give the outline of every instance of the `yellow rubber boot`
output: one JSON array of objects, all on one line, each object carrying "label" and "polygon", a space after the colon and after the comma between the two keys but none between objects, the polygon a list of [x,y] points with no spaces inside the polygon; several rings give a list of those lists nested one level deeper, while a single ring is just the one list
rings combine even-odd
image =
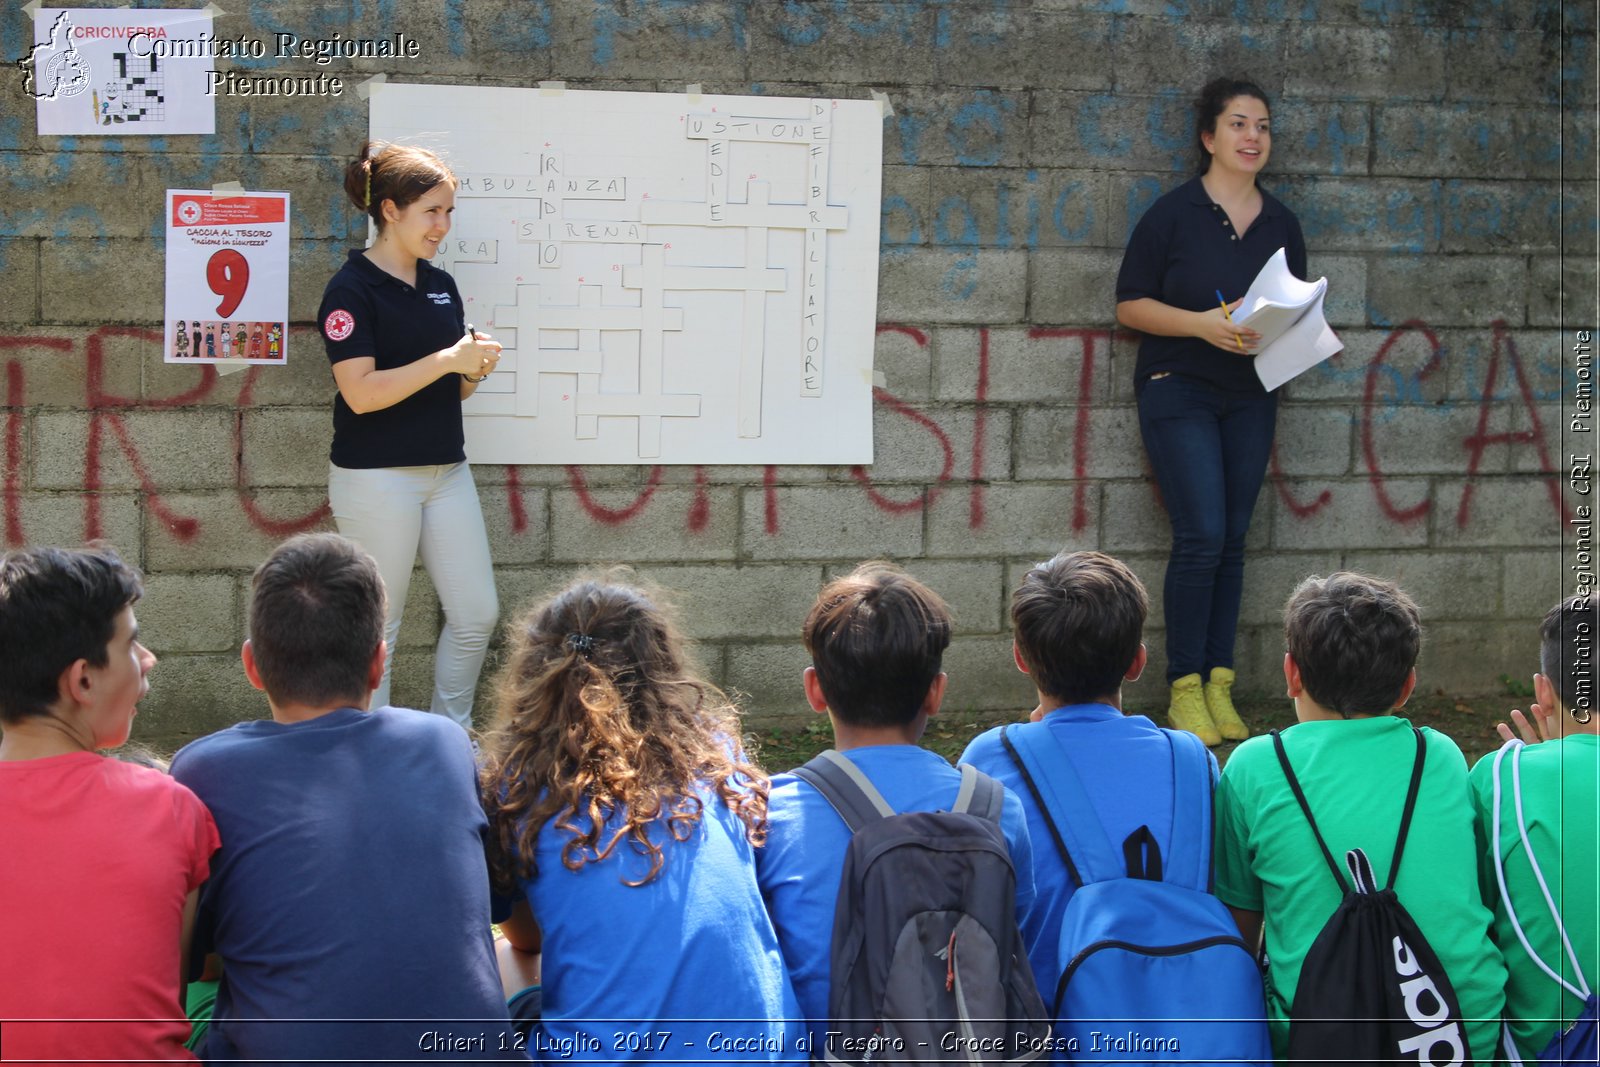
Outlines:
[{"label": "yellow rubber boot", "polygon": [[1231,689],[1236,674],[1232,669],[1218,667],[1212,669],[1210,679],[1203,687],[1204,702],[1210,717],[1222,738],[1240,742],[1250,736],[1250,730],[1240,717],[1231,699]]},{"label": "yellow rubber boot", "polygon": [[1220,744],[1222,739],[1208,711],[1200,674],[1194,673],[1177,678],[1171,685],[1171,704],[1167,715],[1173,728],[1195,733],[1208,747]]}]

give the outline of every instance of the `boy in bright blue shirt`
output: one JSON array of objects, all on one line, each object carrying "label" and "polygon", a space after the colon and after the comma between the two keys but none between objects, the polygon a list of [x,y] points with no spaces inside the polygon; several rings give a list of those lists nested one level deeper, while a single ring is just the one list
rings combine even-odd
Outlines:
[{"label": "boy in bright blue shirt", "polygon": [[[1029,571],[1012,597],[1015,662],[1034,681],[1038,701],[1027,724],[1009,727],[1015,745],[1027,744],[1018,735],[1041,734],[1037,748],[1048,752],[1052,738],[1075,769],[1110,840],[1121,841],[1143,824],[1159,842],[1170,838],[1173,798],[1173,749],[1161,729],[1145,716],[1128,716],[1122,712],[1121,683],[1139,678],[1148,657],[1141,638],[1149,600],[1141,581],[1123,563],[1101,552],[1065,552]],[[999,780],[1023,800],[1031,840],[1047,842],[1033,851],[1034,906],[1020,921],[1037,984],[1048,1005],[1067,960],[1057,959],[1062,916],[1076,887],[1059,852],[1049,846],[1051,831],[1002,741],[1000,727],[974,738],[960,758]]]},{"label": "boy in bright blue shirt", "polygon": [[[805,621],[802,637],[814,663],[803,672],[806,697],[815,711],[830,715],[837,749],[866,775],[895,812],[951,810],[960,785],[960,773],[939,755],[918,746],[928,719],[938,711],[947,684],[941,657],[950,640],[951,617],[937,594],[895,566],[873,561],[825,586]],[[812,1050],[822,1050],[821,1030],[828,1021],[830,946],[843,866],[852,832],[820,792],[791,773],[773,777],[768,807],[768,844],[756,852],[758,879],[802,1012],[812,1027]],[[1008,789],[1000,822],[1016,874],[1018,922],[1025,923],[1033,902],[1031,847],[1021,805]]]}]

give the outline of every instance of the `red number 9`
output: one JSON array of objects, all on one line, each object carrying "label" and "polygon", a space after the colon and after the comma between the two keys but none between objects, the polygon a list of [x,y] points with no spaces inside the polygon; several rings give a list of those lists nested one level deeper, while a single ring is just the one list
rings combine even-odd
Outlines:
[{"label": "red number 9", "polygon": [[223,298],[216,309],[220,318],[229,318],[237,308],[245,295],[249,281],[249,268],[247,259],[235,249],[222,249],[213,254],[207,263],[206,274],[208,284],[212,291]]}]

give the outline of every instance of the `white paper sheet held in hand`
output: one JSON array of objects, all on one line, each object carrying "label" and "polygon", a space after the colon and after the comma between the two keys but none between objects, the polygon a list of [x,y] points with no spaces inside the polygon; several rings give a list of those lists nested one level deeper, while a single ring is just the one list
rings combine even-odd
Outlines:
[{"label": "white paper sheet held in hand", "polygon": [[1271,391],[1341,350],[1343,346],[1326,322],[1323,312],[1323,300],[1328,284],[1325,277],[1309,283],[1296,278],[1287,266],[1285,249],[1280,248],[1260,271],[1233,315],[1235,324],[1248,327],[1262,336],[1254,363],[1255,369],[1265,388]]}]

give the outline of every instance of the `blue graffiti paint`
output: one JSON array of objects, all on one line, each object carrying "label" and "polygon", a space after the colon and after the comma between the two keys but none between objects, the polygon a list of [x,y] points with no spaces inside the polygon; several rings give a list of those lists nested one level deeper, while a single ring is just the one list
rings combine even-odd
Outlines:
[{"label": "blue graffiti paint", "polygon": [[[935,223],[935,241],[943,247],[976,248],[980,243],[977,218],[970,204],[962,197],[946,197],[937,208]],[[958,216],[959,234],[952,229],[951,222]]]},{"label": "blue graffiti paint", "polygon": [[[848,3],[844,0],[834,0],[833,9],[836,17],[843,16],[843,28],[866,39],[871,40],[887,35],[896,37],[904,43],[909,44],[915,41],[919,28],[917,24],[920,5],[909,3],[885,3],[868,7]],[[876,17],[870,20],[862,19],[860,12],[865,9],[875,11]]]},{"label": "blue graffiti paint", "polygon": [[[1171,167],[1181,170],[1194,142],[1194,133],[1192,113],[1183,95],[1176,89],[1163,89],[1149,104],[1146,114],[1146,137],[1153,147],[1168,152]],[[1175,134],[1171,131],[1170,118],[1175,112],[1183,117]]]},{"label": "blue graffiti paint", "polygon": [[555,41],[555,14],[550,11],[549,0],[539,0],[535,3],[523,3],[505,11],[499,11],[490,24],[490,37],[499,49],[508,53],[527,53],[547,50]]},{"label": "blue graffiti paint", "polygon": [[6,186],[10,192],[34,192],[46,183],[39,176],[26,172],[24,165],[28,157],[20,152],[0,152],[0,171],[6,175]]},{"label": "blue graffiti paint", "polygon": [[[917,245],[922,243],[921,220],[919,214],[905,197],[898,195],[887,195],[883,197],[881,208],[881,226],[880,245],[886,249],[900,245]],[[907,234],[903,239],[895,239],[891,233],[891,224],[897,215],[905,215]]]},{"label": "blue graffiti paint", "polygon": [[1335,110],[1330,112],[1326,125],[1316,132],[1319,141],[1325,140],[1331,150],[1330,169],[1335,174],[1344,174],[1350,167],[1352,157],[1358,161],[1358,169],[1363,169],[1366,157],[1366,139],[1364,127],[1358,131],[1346,130],[1341,113]]},{"label": "blue graffiti paint", "polygon": [[47,219],[44,210],[36,208],[24,209],[7,209],[0,206],[0,226],[6,234],[13,236],[33,236],[26,233],[30,229],[36,227],[42,228]]},{"label": "blue graffiti paint", "polygon": [[[1087,96],[1079,105],[1077,130],[1080,142],[1085,152],[1094,157],[1119,157],[1128,154],[1132,141],[1125,132],[1108,141],[1103,128],[1105,115],[1118,103],[1117,97],[1109,92]],[[1119,119],[1114,123],[1119,130],[1125,126]]]},{"label": "blue graffiti paint", "polygon": [[[748,5],[742,0],[737,0],[720,20],[717,12],[707,10],[710,5],[694,0],[636,0],[629,6],[636,14],[623,14],[623,0],[599,0],[594,9],[592,57],[597,65],[607,66],[615,59],[616,36],[620,33],[638,33],[660,24],[685,40],[703,40],[715,37],[727,26],[732,28],[734,47],[741,50],[746,46]],[[534,46],[547,49],[553,42],[553,16],[548,0],[539,0],[539,21]],[[646,24],[650,12],[658,13],[659,18]],[[690,13],[698,13],[698,18],[690,17]]]},{"label": "blue graffiti paint", "polygon": [[947,138],[959,164],[965,166],[993,166],[999,164],[1006,140],[1006,115],[1015,115],[1016,101],[989,90],[981,90],[974,94],[974,99],[960,107],[956,112],[947,131]]},{"label": "blue graffiti paint", "polygon": [[905,113],[894,116],[894,122],[900,141],[901,162],[911,166],[920,163],[920,140],[928,125],[927,120],[919,115],[911,113]]},{"label": "blue graffiti paint", "polygon": [[1026,244],[1029,249],[1037,248],[1039,239],[1040,211],[1037,196],[1035,195],[1038,182],[1038,171],[1029,169],[1026,176],[1028,184],[1027,227],[1025,238]]},{"label": "blue graffiti paint", "polygon": [[1153,177],[1145,176],[1137,179],[1131,184],[1126,195],[1126,230],[1121,243],[1125,245],[1138,221],[1160,196],[1163,191],[1161,183]]},{"label": "blue graffiti paint", "polygon": [[109,239],[106,235],[106,224],[102,215],[96,210],[86,205],[78,205],[64,211],[57,219],[54,235],[55,240],[62,241],[75,237],[73,223],[77,220],[82,220],[93,243],[93,251],[97,254],[103,254],[109,247]]},{"label": "blue graffiti paint", "polygon": [[465,0],[444,0],[444,14],[446,37],[446,46],[451,55],[458,57],[466,55]]},{"label": "blue graffiti paint", "polygon": [[955,300],[968,300],[975,291],[978,280],[978,263],[976,253],[959,257],[945,274],[941,286],[946,295]]},{"label": "blue graffiti paint", "polygon": [[[1057,197],[1052,214],[1052,219],[1056,232],[1069,243],[1085,243],[1092,229],[1094,218],[1093,208],[1088,197],[1078,195],[1083,193],[1083,182],[1073,180],[1065,186]],[[1067,220],[1068,205],[1076,201],[1082,219],[1076,227]]]},{"label": "blue graffiti paint", "polygon": [[[826,13],[820,6],[807,3],[802,0],[781,0],[780,7],[785,19],[776,26],[777,35],[788,45],[803,46],[814,44],[823,37],[826,27]],[[800,18],[798,23],[790,20]]]},{"label": "blue graffiti paint", "polygon": [[1002,181],[997,184],[996,197],[996,245],[1001,248],[1010,248],[1012,243],[1012,236],[1010,232],[1010,187],[1007,182]]}]

